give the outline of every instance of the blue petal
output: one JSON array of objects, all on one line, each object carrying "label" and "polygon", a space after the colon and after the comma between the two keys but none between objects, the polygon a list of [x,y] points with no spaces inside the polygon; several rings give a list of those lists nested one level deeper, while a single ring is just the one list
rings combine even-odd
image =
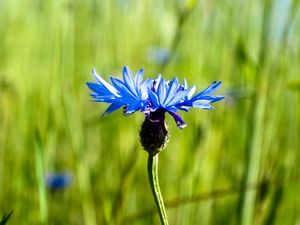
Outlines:
[{"label": "blue petal", "polygon": [[182,91],[176,93],[176,94],[167,105],[168,107],[174,105],[178,104],[181,100],[185,98],[185,96],[189,93],[190,89]]},{"label": "blue petal", "polygon": [[225,97],[223,96],[215,95],[217,96],[200,96],[194,97],[191,99],[189,100],[192,102],[198,101],[201,100],[209,100],[210,102],[211,103],[219,101],[223,99]]},{"label": "blue petal", "polygon": [[186,100],[177,104],[176,105],[177,108],[184,106],[185,107],[193,107],[193,102],[195,102],[191,99],[192,100]]},{"label": "blue petal", "polygon": [[177,92],[179,83],[177,77],[175,77],[171,82],[171,86],[170,86],[168,91],[167,96],[164,102],[164,105],[168,105],[168,104],[172,99],[176,93]]},{"label": "blue petal", "polygon": [[214,108],[210,105],[209,106],[210,101],[208,100],[198,100],[192,103],[193,107],[205,109],[209,110]]},{"label": "blue petal", "polygon": [[130,105],[127,106],[126,110],[124,110],[124,114],[127,115],[129,115],[135,112],[136,111],[140,110],[141,108],[141,102],[136,102],[134,105],[134,103]]},{"label": "blue petal", "polygon": [[154,110],[155,109],[159,107],[160,106],[158,96],[151,90],[149,90],[149,94],[148,92],[150,100],[153,105]]},{"label": "blue petal", "polygon": [[144,68],[140,69],[137,73],[135,77],[135,87],[139,87],[142,83],[143,79],[144,69],[142,69]]},{"label": "blue petal", "polygon": [[153,85],[152,89],[156,92],[157,92],[157,90],[162,78],[161,74],[160,73],[154,81],[153,80]]},{"label": "blue petal", "polygon": [[92,73],[94,77],[94,78],[98,84],[103,86],[103,87],[107,89],[107,91],[108,91],[117,96],[120,97],[120,96],[117,92],[115,88],[108,83],[98,75],[94,69],[92,69]]},{"label": "blue petal", "polygon": [[180,106],[176,107],[180,110],[184,110],[182,111],[188,112],[188,110],[189,108],[185,106]]},{"label": "blue petal", "polygon": [[91,93],[90,96],[96,99],[94,100],[97,102],[105,102],[110,103],[116,100],[117,98],[113,95],[109,95],[103,96],[99,95],[96,93]]},{"label": "blue petal", "polygon": [[187,95],[187,99],[191,99],[196,90],[196,86],[194,84],[190,89],[189,87],[189,91]]},{"label": "blue petal", "polygon": [[211,85],[201,92],[194,97],[199,96],[209,95],[216,91],[220,86],[222,82],[220,80],[219,82],[215,81],[211,84]]},{"label": "blue petal", "polygon": [[123,82],[120,80],[116,78],[111,77],[112,84],[114,85],[114,86],[119,92],[123,98],[127,98],[127,102],[128,100],[129,102],[124,103],[129,105],[130,101],[135,100],[138,98],[130,92]]},{"label": "blue petal", "polygon": [[214,99],[210,102],[216,102],[221,100],[225,98],[226,97],[222,96],[216,95],[218,96],[210,96]]},{"label": "blue petal", "polygon": [[184,88],[185,89],[189,88],[188,87],[186,79],[183,79],[183,82],[184,86],[183,84]]},{"label": "blue petal", "polygon": [[106,114],[110,113],[120,108],[120,107],[124,106],[124,103],[120,102],[115,102],[111,104],[102,115],[103,116]]},{"label": "blue petal", "polygon": [[137,91],[135,87],[133,78],[132,77],[130,69],[126,66],[124,66],[123,71],[123,78],[125,85],[128,89],[129,91],[133,93],[133,95],[138,96]]},{"label": "blue petal", "polygon": [[140,87],[140,97],[142,100],[146,100],[148,97],[148,91],[152,91],[151,90],[153,84],[153,80],[149,78],[150,79],[148,79],[142,83],[142,85]]},{"label": "blue petal", "polygon": [[157,93],[160,105],[163,106],[164,100],[165,102],[166,94],[166,83],[164,79],[163,78],[160,82],[159,86],[158,87]]},{"label": "blue petal", "polygon": [[177,125],[180,129],[182,129],[187,126],[187,125],[179,115],[180,114],[178,114],[174,112],[168,111],[169,113],[174,119]]},{"label": "blue petal", "polygon": [[104,86],[97,83],[86,82],[87,86],[94,92],[98,94],[104,95],[108,95],[112,93],[104,87]]},{"label": "blue petal", "polygon": [[209,100],[212,104],[212,102],[216,102],[219,101],[225,97],[223,96],[216,95],[214,96],[203,96],[198,99],[197,99],[194,101],[201,100]]}]

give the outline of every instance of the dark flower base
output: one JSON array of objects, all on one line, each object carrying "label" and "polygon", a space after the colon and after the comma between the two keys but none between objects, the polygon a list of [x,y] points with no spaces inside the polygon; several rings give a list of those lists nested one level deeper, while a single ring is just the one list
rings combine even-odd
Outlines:
[{"label": "dark flower base", "polygon": [[169,140],[168,129],[165,120],[165,111],[163,110],[158,110],[154,112],[153,112],[147,117],[145,119],[141,127],[140,136],[141,145],[142,145],[145,151],[152,155],[156,155],[166,147]]}]

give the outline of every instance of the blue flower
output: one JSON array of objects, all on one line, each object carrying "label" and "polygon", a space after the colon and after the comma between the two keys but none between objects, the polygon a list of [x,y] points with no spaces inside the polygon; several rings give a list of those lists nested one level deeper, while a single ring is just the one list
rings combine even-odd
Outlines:
[{"label": "blue flower", "polygon": [[46,185],[50,190],[54,191],[58,190],[62,190],[68,186],[69,186],[71,182],[71,178],[70,174],[66,173],[61,173],[57,174],[49,174],[46,178],[45,183],[46,181]]},{"label": "blue flower", "polygon": [[171,55],[170,56],[170,51],[168,49],[164,48],[154,47],[152,47],[147,50],[148,62],[149,60],[149,62],[158,64],[163,65],[168,61]]},{"label": "blue flower", "polygon": [[[212,95],[221,85],[221,81],[214,81],[209,87],[194,96],[197,87],[193,86],[189,88],[185,79],[181,85],[176,77],[171,81],[166,81],[160,74],[155,80],[149,79],[143,82],[143,69],[139,70],[134,78],[133,77],[128,67],[124,66],[123,73],[123,81],[116,78],[110,77],[112,86],[103,79],[93,70],[92,73],[97,83],[87,83],[88,87],[95,93],[89,94],[94,98],[96,102],[105,102],[111,104],[103,114],[110,113],[122,107],[126,116],[137,111],[142,111],[147,118],[151,119],[150,115],[155,112],[161,114],[168,112],[174,119],[178,127],[182,129],[186,124],[178,113],[178,110],[188,111],[190,108],[213,109],[210,103],[217,102],[224,98],[224,96]],[[158,116],[154,116],[158,118],[165,118]],[[160,121],[152,121],[156,123]]]}]

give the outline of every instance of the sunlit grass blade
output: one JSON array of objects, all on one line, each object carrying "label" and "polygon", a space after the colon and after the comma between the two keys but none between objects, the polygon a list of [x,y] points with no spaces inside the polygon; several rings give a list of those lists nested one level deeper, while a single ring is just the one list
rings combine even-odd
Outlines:
[{"label": "sunlit grass blade", "polygon": [[36,173],[38,184],[39,195],[40,213],[40,221],[42,225],[44,225],[48,224],[48,211],[47,200],[45,184],[45,178],[44,165],[43,154],[41,144],[41,139],[38,130],[36,130],[35,135],[35,147],[34,151],[35,159]]}]

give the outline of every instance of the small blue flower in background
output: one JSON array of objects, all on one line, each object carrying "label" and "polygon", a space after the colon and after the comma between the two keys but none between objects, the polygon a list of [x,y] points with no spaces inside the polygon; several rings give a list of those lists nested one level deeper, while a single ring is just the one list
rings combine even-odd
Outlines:
[{"label": "small blue flower in background", "polygon": [[169,60],[170,56],[170,51],[168,49],[164,48],[154,47],[150,47],[152,48],[147,49],[147,57],[149,62],[154,63],[161,65],[162,65]]},{"label": "small blue flower in background", "polygon": [[[116,78],[110,77],[112,86],[103,79],[93,70],[92,73],[95,79],[96,83],[87,82],[88,87],[94,92],[90,95],[94,98],[96,102],[105,102],[111,104],[103,114],[110,113],[122,107],[125,115],[129,115],[139,110],[145,114],[146,118],[150,118],[150,114],[155,112],[163,113],[168,112],[174,119],[178,127],[182,129],[186,124],[178,113],[178,110],[188,111],[191,108],[200,108],[209,110],[214,108],[209,104],[211,103],[219,101],[224,98],[224,96],[212,95],[221,85],[221,81],[214,81],[209,87],[194,96],[197,87],[193,86],[189,88],[185,79],[181,85],[176,77],[171,81],[166,81],[160,74],[155,80],[151,79],[148,79],[143,82],[143,69],[139,70],[134,78],[128,67],[124,66],[123,71],[123,81]],[[155,123],[160,121],[151,121]]]},{"label": "small blue flower in background", "polygon": [[51,174],[47,175],[45,181],[46,185],[49,190],[54,191],[63,190],[71,184],[71,175],[67,173],[58,173],[56,174]]}]

